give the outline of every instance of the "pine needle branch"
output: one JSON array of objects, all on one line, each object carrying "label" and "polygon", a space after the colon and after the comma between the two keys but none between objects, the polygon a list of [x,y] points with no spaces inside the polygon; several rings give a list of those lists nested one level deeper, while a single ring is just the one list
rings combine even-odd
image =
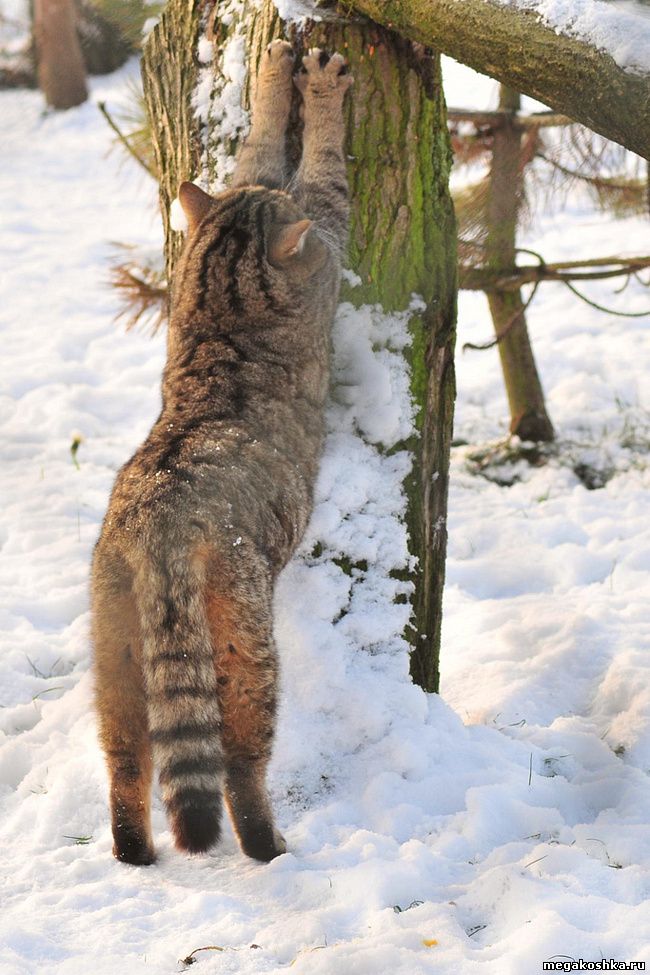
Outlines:
[{"label": "pine needle branch", "polygon": [[140,156],[135,150],[129,141],[128,137],[122,132],[110,114],[106,106],[105,102],[98,102],[98,107],[104,116],[110,127],[116,134],[120,142],[128,152],[151,177],[155,179],[157,178],[155,173],[152,169]]},{"label": "pine needle branch", "polygon": [[538,152],[537,157],[552,166],[564,175],[572,179],[576,179],[590,184],[599,189],[627,191],[633,190],[642,189],[645,181],[641,179],[625,180],[621,182],[615,178],[604,177],[579,171],[566,166],[562,164],[557,160],[542,153]]},{"label": "pine needle branch", "polygon": [[[110,283],[118,292],[122,300],[123,307],[116,318],[126,318],[126,330],[130,331],[145,319],[150,326],[152,335],[156,333],[168,317],[168,290],[163,271],[137,260],[115,263],[110,269]],[[130,250],[124,245],[118,245],[124,250]]]}]

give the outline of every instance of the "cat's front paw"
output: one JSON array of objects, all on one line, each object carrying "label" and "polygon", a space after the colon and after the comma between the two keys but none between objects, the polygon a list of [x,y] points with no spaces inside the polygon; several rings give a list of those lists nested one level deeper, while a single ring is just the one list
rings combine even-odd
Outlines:
[{"label": "cat's front paw", "polygon": [[279,38],[272,41],[267,47],[261,60],[259,70],[260,75],[270,74],[276,76],[280,75],[288,77],[292,73],[295,57],[294,52],[290,43]]},{"label": "cat's front paw", "polygon": [[308,95],[318,98],[331,97],[337,93],[342,98],[347,90],[353,82],[353,78],[349,73],[347,61],[342,55],[336,52],[331,55],[321,49],[313,48],[307,55],[303,56],[301,70],[293,79],[305,99]]}]

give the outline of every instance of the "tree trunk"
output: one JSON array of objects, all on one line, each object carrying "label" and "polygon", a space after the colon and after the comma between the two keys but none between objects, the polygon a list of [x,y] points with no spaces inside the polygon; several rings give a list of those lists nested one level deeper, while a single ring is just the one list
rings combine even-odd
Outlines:
[{"label": "tree trunk", "polygon": [[119,27],[108,20],[91,0],[75,0],[77,30],[86,71],[93,76],[109,73],[120,67],[133,54],[135,49],[124,36]]},{"label": "tree trunk", "polygon": [[[407,40],[367,20],[332,19],[284,26],[270,0],[245,5],[233,19],[229,4],[214,7],[211,30],[223,63],[229,44],[245,43],[249,70],[243,101],[247,107],[258,60],[270,40],[285,30],[298,53],[314,45],[346,52],[355,81],[348,107],[348,146],[352,217],[348,265],[361,276],[362,284],[343,296],[355,304],[380,303],[386,311],[405,309],[415,291],[425,299],[426,309],[409,320],[413,343],[409,352],[413,397],[418,409],[418,434],[406,445],[414,455],[414,467],[406,483],[410,550],[417,558],[411,627],[406,635],[412,647],[411,668],[414,679],[428,691],[437,690],[442,593],[446,547],[446,516],[449,457],[455,391],[453,361],[455,310],[455,227],[447,186],[450,157],[438,59],[415,49]],[[198,124],[189,103],[200,72],[196,56],[199,19],[191,0],[171,0],[161,23],[145,46],[143,75],[161,173],[161,200],[167,237],[167,264],[171,273],[180,246],[179,235],[170,230],[167,213],[179,180],[195,177],[204,168],[212,188],[222,186],[237,136],[236,112],[226,130],[229,134],[224,155],[223,123],[209,119],[203,134],[208,153],[202,155]],[[216,70],[211,91],[223,94],[230,80]]]},{"label": "tree trunk", "polygon": [[37,56],[39,85],[49,106],[56,109],[68,109],[84,102],[88,95],[86,86],[84,65],[76,29],[74,6],[72,0],[36,0],[34,10],[34,33]]},{"label": "tree trunk", "polygon": [[[501,337],[498,346],[511,417],[510,432],[525,440],[547,442],[554,439],[553,427],[546,411],[543,392],[528,334],[521,291],[490,290],[487,295],[496,335]],[[521,155],[521,133],[510,122],[494,129],[488,207],[488,231],[485,249],[485,263],[489,269],[506,274],[515,265],[518,214],[523,198],[524,174]],[[500,90],[499,110],[512,113],[513,119],[520,106],[519,94],[501,85]]]},{"label": "tree trunk", "polygon": [[196,86],[199,69],[197,46],[199,34],[199,8],[195,0],[169,0],[163,16],[145,42],[141,67],[144,92],[151,129],[156,166],[156,173],[160,174],[159,197],[165,237],[165,261],[168,284],[172,282],[174,265],[183,247],[182,235],[173,231],[170,222],[170,206],[176,195],[181,181],[194,178],[200,170],[202,153],[199,123],[192,106],[192,96]]},{"label": "tree trunk", "polygon": [[345,0],[345,7],[366,15],[416,41],[434,48],[511,87],[537,99],[645,158],[650,158],[650,81],[647,74],[625,71],[606,53],[589,43],[547,27],[534,11],[522,9],[522,5],[479,0]]}]

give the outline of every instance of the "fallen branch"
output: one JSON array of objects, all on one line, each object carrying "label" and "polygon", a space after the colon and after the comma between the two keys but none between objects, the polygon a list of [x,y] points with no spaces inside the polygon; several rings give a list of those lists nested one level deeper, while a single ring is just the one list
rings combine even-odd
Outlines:
[{"label": "fallen branch", "polygon": [[[538,265],[520,265],[505,272],[481,267],[461,265],[459,269],[459,287],[464,290],[501,291],[509,292],[518,290],[522,285],[547,281],[558,281],[564,283],[583,280],[600,280],[633,274],[650,267],[650,255],[631,258],[608,257],[586,260],[546,263],[542,259]],[[608,270],[582,271],[576,269],[578,268],[609,268]]]},{"label": "fallen branch", "polygon": [[[650,310],[639,312],[622,312],[599,304],[586,296],[571,283],[576,280],[598,280],[625,275],[628,281],[632,275],[637,276],[639,271],[650,266],[650,257],[626,258],[600,258],[546,264],[541,256],[533,251],[524,251],[538,258],[540,264],[532,266],[520,266],[513,269],[505,276],[499,276],[500,272],[485,268],[459,267],[459,288],[466,290],[481,290],[486,292],[516,292],[525,284],[532,283],[533,287],[530,295],[523,306],[515,311],[494,339],[481,344],[465,343],[462,348],[482,351],[498,345],[515,326],[531,303],[541,282],[547,280],[563,283],[574,295],[596,310],[619,317],[640,318],[650,315]],[[593,267],[609,267],[616,264],[620,266],[609,270],[590,272],[573,271],[574,268]],[[644,286],[649,286],[639,279]]]},{"label": "fallen branch", "polygon": [[480,127],[498,128],[507,123],[512,125],[516,129],[527,130],[535,128],[550,127],[573,125],[575,121],[567,116],[549,111],[522,115],[503,110],[483,111],[449,108],[447,114],[448,121],[452,123],[468,122]]}]

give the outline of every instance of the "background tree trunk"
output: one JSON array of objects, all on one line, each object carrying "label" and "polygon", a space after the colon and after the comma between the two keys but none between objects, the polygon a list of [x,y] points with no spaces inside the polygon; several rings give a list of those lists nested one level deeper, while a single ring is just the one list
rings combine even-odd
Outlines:
[{"label": "background tree trunk", "polygon": [[[214,7],[210,29],[220,51],[241,36],[246,47],[249,72],[243,101],[248,104],[258,61],[268,42],[285,30],[299,55],[305,47],[320,46],[345,52],[356,80],[348,104],[348,145],[352,214],[349,266],[360,275],[363,284],[343,296],[355,304],[380,303],[386,311],[405,309],[415,291],[425,299],[426,309],[411,318],[412,345],[409,351],[413,397],[418,409],[417,433],[406,446],[414,453],[414,467],[406,483],[410,547],[417,560],[412,623],[406,636],[412,647],[411,668],[414,679],[428,691],[437,690],[442,595],[446,546],[446,518],[449,458],[455,390],[453,361],[456,265],[454,217],[447,186],[450,156],[438,58],[416,49],[405,39],[365,19],[329,19],[296,27],[282,24],[270,0],[260,7],[245,4],[233,18],[227,4]],[[202,135],[209,152],[203,158],[198,124],[190,104],[199,69],[196,57],[199,23],[193,0],[171,0],[161,23],[145,46],[143,77],[162,178],[161,201],[167,239],[167,267],[171,274],[180,246],[180,235],[171,231],[167,214],[180,179],[194,178],[204,165],[211,186],[219,186],[224,174],[223,144],[215,140],[210,121]],[[224,78],[216,71],[213,90],[223,91]]]},{"label": "background tree trunk", "polygon": [[39,85],[48,105],[56,109],[67,109],[83,103],[88,97],[84,65],[76,29],[76,21],[73,0],[35,0],[34,15],[34,34],[37,56]]},{"label": "background tree trunk", "polygon": [[625,71],[608,54],[586,41],[559,32],[544,24],[538,14],[519,5],[480,0],[345,0],[345,6],[368,16],[423,44],[428,45],[513,88],[537,99],[645,158],[650,158],[650,78],[647,73]]},{"label": "background tree trunk", "polygon": [[86,71],[93,76],[112,72],[122,65],[134,53],[135,48],[124,36],[117,25],[110,22],[91,0],[75,0],[77,30]]},{"label": "background tree trunk", "polygon": [[[547,442],[554,439],[553,427],[546,411],[543,392],[528,333],[521,291],[490,290],[487,295],[496,335],[503,335],[498,346],[511,417],[510,431],[524,440]],[[521,132],[511,123],[494,128],[488,204],[488,230],[485,248],[485,262],[488,268],[505,274],[514,267],[516,258],[516,238],[519,210],[523,200],[524,173],[521,155]],[[500,89],[499,110],[511,112],[513,119],[520,106],[520,95],[501,84]]]}]

